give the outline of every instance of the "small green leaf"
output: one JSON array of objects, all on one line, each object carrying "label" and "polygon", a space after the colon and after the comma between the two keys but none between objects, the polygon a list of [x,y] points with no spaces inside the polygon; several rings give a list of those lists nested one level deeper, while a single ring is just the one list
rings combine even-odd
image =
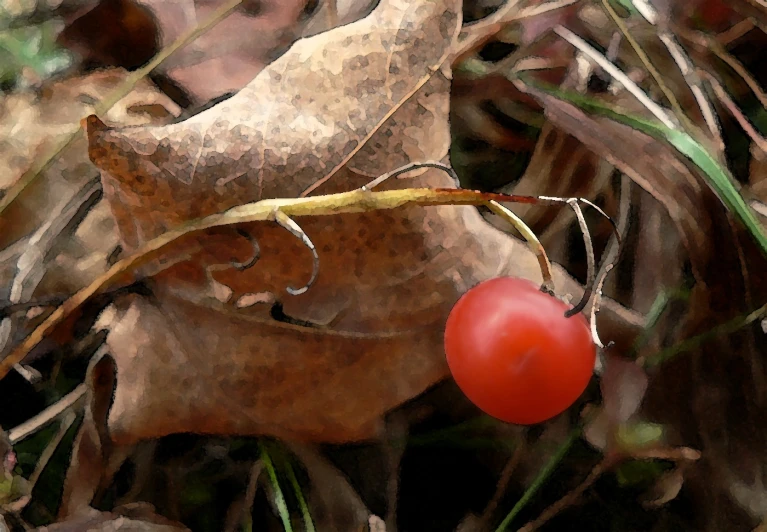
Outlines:
[{"label": "small green leaf", "polygon": [[285,460],[285,469],[288,477],[301,510],[306,532],[316,532],[309,508],[304,497],[300,486],[294,471],[289,461]]},{"label": "small green leaf", "polygon": [[623,449],[629,452],[649,447],[661,443],[665,435],[664,426],[648,422],[639,421],[619,425],[616,432],[616,439],[619,446]]},{"label": "small green leaf", "polygon": [[283,524],[283,527],[286,532],[292,532],[292,527],[290,519],[290,515],[284,495],[279,484],[274,466],[264,444],[260,444],[261,452],[261,459],[267,472],[270,481],[272,486],[275,504]]}]

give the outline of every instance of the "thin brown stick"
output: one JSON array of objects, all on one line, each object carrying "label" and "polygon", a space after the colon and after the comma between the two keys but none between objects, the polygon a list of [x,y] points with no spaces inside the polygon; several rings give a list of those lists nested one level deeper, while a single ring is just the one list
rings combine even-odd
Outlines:
[{"label": "thin brown stick", "polygon": [[526,442],[523,436],[520,440],[512,455],[503,467],[494,493],[477,522],[475,528],[479,531],[484,530],[495,512],[501,500],[505,494],[514,472],[517,468],[523,457],[526,451]]},{"label": "thin brown stick", "polygon": [[614,267],[620,256],[621,242],[627,233],[630,225],[631,193],[632,180],[622,173],[619,193],[620,197],[619,204],[619,210],[615,233],[611,238],[604,253],[604,258],[597,274],[597,284],[590,314],[590,321],[592,337],[596,345],[600,347],[605,347],[598,334],[596,323],[596,317],[600,309],[603,286],[608,274]]},{"label": "thin brown stick", "polygon": [[578,502],[585,491],[590,488],[603,473],[613,465],[613,460],[606,458],[593,468],[587,477],[575,488],[563,497],[549,507],[536,519],[525,524],[518,532],[531,532],[539,528],[562,511]]},{"label": "thin brown stick", "polygon": [[583,237],[587,260],[587,279],[584,288],[584,293],[579,303],[565,313],[565,317],[571,317],[585,309],[591,297],[594,287],[596,273],[595,258],[593,243],[588,226],[582,211],[576,199],[568,200],[568,204],[573,210],[580,227]]},{"label": "thin brown stick", "polygon": [[263,462],[260,460],[256,460],[251,468],[249,476],[248,484],[244,498],[244,502],[240,522],[244,521],[252,512],[254,502],[257,491],[259,477],[263,469]]},{"label": "thin brown stick", "polygon": [[467,25],[462,29],[457,48],[450,60],[455,63],[459,63],[492,39],[505,25],[511,22],[522,20],[567,7],[576,4],[579,0],[556,0],[526,7],[513,14],[513,9],[518,4],[518,0],[507,0],[507,2],[491,15],[474,23]]},{"label": "thin brown stick", "polygon": [[59,429],[56,434],[47,445],[39,459],[32,474],[29,479],[29,486],[30,492],[35,486],[41,475],[66,433],[72,425],[77,417],[75,413],[69,409],[60,422]]},{"label": "thin brown stick", "polygon": [[757,25],[754,20],[750,18],[746,18],[724,31],[716,35],[716,39],[721,45],[726,46],[745,35],[757,27],[758,27],[764,31],[763,25]]},{"label": "thin brown stick", "polygon": [[734,56],[730,54],[718,40],[700,32],[694,32],[685,28],[675,27],[675,32],[684,39],[708,50],[734,70],[743,80],[752,91],[763,107],[767,110],[767,95],[760,85],[749,71]]},{"label": "thin brown stick", "polygon": [[118,285],[133,281],[133,274],[139,268],[158,258],[167,247],[185,235],[212,228],[274,219],[275,208],[287,216],[326,216],[344,213],[358,213],[384,209],[393,209],[409,205],[435,206],[440,205],[487,205],[490,201],[536,204],[560,204],[568,202],[558,198],[542,198],[483,192],[459,189],[440,189],[417,188],[382,191],[357,190],[315,197],[271,199],[234,207],[224,212],[189,222],[176,229],[171,230],[146,243],[133,254],[120,260],[57,308],[18,346],[7,357],[0,361],[0,379],[61,323],[95,295]]},{"label": "thin brown stick", "polygon": [[763,152],[767,152],[767,139],[759,133],[753,125],[743,113],[716,78],[707,72],[701,70],[700,74],[708,81],[717,97],[722,104],[735,119],[743,130],[749,137]]},{"label": "thin brown stick", "polygon": [[77,388],[52,405],[23,423],[10,430],[8,433],[9,442],[13,445],[27,438],[41,429],[65,412],[69,411],[74,408],[85,396],[87,389],[86,384],[80,384]]}]

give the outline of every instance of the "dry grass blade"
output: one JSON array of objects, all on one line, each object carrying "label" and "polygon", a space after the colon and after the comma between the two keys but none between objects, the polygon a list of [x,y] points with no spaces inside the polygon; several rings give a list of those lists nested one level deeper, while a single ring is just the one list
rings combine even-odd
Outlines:
[{"label": "dry grass blade", "polygon": [[717,97],[722,104],[736,120],[742,129],[757,146],[763,151],[767,151],[767,139],[758,132],[754,125],[750,122],[717,79],[707,72],[701,70],[700,75],[706,79],[713,89]]},{"label": "dry grass blade", "polygon": [[27,438],[51,422],[64,413],[75,407],[85,396],[87,389],[86,384],[81,384],[73,391],[68,394],[60,400],[35,416],[23,423],[12,429],[7,433],[11,444],[15,444]]},{"label": "dry grass blade", "polygon": [[567,317],[571,317],[585,309],[592,295],[596,273],[595,258],[592,238],[587,224],[577,199],[570,199],[568,204],[574,212],[583,236],[584,243],[587,260],[587,276],[584,294],[578,304],[564,314]]},{"label": "dry grass blade", "polygon": [[667,127],[671,129],[678,129],[677,120],[673,118],[671,114],[647,96],[645,92],[621,70],[611,62],[602,54],[580,37],[561,25],[554,28],[554,32],[572,45],[596,63],[620,83],[656,117]]},{"label": "dry grass blade", "polygon": [[740,76],[752,91],[763,107],[767,110],[767,95],[753,76],[735,57],[728,53],[718,41],[707,36],[703,36],[702,39],[704,45],[729,66]]},{"label": "dry grass blade", "polygon": [[70,237],[75,228],[100,197],[101,184],[93,181],[86,185],[70,199],[65,198],[64,202],[55,209],[50,219],[30,237],[16,264],[17,273],[13,280],[5,310],[8,317],[0,318],[0,353],[5,352],[8,344],[18,323],[10,314],[11,309],[25,309],[46,272],[46,266],[50,260],[51,250],[61,241]]},{"label": "dry grass blade", "polygon": [[69,409],[64,415],[60,422],[58,431],[48,444],[39,459],[34,470],[29,479],[30,491],[34,488],[43,471],[64,437],[76,419],[77,415]]},{"label": "dry grass blade", "polygon": [[[703,90],[693,64],[685,51],[671,32],[662,28],[658,33],[658,37],[666,47],[682,73],[696,100],[706,123],[717,144],[720,151],[724,151],[724,143],[721,134],[721,129],[714,109]],[[679,116],[684,122],[688,130],[692,131],[691,124],[671,92],[664,83],[662,78],[640,46],[630,35],[626,27],[608,4],[607,0],[603,0],[603,3],[615,22],[621,29],[642,61],[651,73]],[[645,0],[634,0],[634,4],[641,15],[653,26],[658,26],[659,15],[653,6]]]}]

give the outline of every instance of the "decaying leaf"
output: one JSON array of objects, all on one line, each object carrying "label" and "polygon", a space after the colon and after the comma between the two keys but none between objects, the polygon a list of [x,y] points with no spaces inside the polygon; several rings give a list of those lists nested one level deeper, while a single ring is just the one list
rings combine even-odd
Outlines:
[{"label": "decaying leaf", "polygon": [[[96,446],[117,445],[121,450],[142,439],[178,432],[225,434],[269,434],[291,439],[343,442],[373,438],[380,432],[382,415],[447,376],[442,347],[442,327],[449,308],[461,293],[483,279],[508,274],[541,280],[537,260],[521,243],[485,223],[473,207],[439,206],[298,219],[320,255],[320,274],[315,284],[300,296],[286,294],[286,286],[302,286],[312,271],[311,255],[300,241],[280,227],[259,223],[241,226],[258,244],[258,261],[244,272],[230,264],[253,257],[253,242],[232,230],[219,229],[181,239],[166,255],[167,268],[153,278],[154,298],[131,297],[119,303],[110,320],[109,344],[116,380],[112,406],[93,401],[93,419],[74,453],[82,459]],[[300,41],[234,97],[186,121],[169,126],[113,129],[91,119],[88,129],[91,159],[101,168],[105,191],[127,251],[188,221],[261,199],[350,190],[363,186],[373,177],[412,161],[445,159],[449,144],[448,112],[449,70],[445,63],[460,28],[460,2],[385,0],[364,20]],[[384,187],[453,187],[449,176],[429,168],[386,183]],[[603,312],[604,335],[619,341],[638,323],[609,303]],[[67,493],[89,493],[75,485],[94,481],[75,464],[69,477]],[[581,288],[559,268],[554,279],[561,292],[580,295]],[[234,305],[244,294],[273,294],[245,310]],[[274,320],[269,314],[276,299],[285,315],[303,325]],[[221,283],[233,291],[227,303],[220,302]],[[69,500],[64,513],[78,505]]]},{"label": "decaying leaf", "polygon": [[180,523],[165,518],[154,513],[153,509],[140,505],[129,505],[131,506],[117,508],[112,512],[88,511],[71,519],[35,529],[38,532],[80,532],[86,530],[92,532],[181,532],[190,530]]},{"label": "decaying leaf", "polygon": [[[320,251],[321,269],[318,281],[305,295],[286,297],[284,288],[308,280],[312,261],[301,244],[281,228],[262,225],[247,228],[260,246],[260,260],[245,272],[229,269],[209,272],[205,266],[232,257],[239,261],[251,251],[247,239],[219,233],[187,244],[191,260],[169,269],[156,278],[160,306],[137,300],[116,325],[110,343],[122,378],[109,419],[113,438],[128,441],[186,429],[207,432],[274,432],[337,441],[370,437],[381,414],[446,376],[438,325],[458,295],[479,280],[507,272],[537,278],[537,266],[517,249],[516,242],[485,225],[472,208],[437,207],[301,220],[301,225]],[[91,158],[104,169],[105,190],[128,250],[188,220],[264,198],[296,196],[321,182],[320,192],[354,189],[378,174],[412,160],[443,159],[450,144],[447,125],[448,79],[441,67],[460,26],[456,3],[422,3],[387,1],[365,20],[299,42],[235,97],[185,122],[163,128],[89,129]],[[216,303],[204,297],[207,275],[232,288],[234,294],[272,292],[282,302],[285,314],[302,320],[333,324],[329,329],[300,329],[267,320],[262,308],[249,313],[214,310]],[[447,176],[429,171],[405,182],[411,186],[451,186]],[[219,395],[224,394],[237,416],[221,416]],[[136,400],[141,400],[151,421],[136,413]],[[168,386],[168,374],[179,381],[177,391]],[[340,389],[355,391],[350,395],[335,393]],[[184,411],[194,412],[193,419],[185,419]],[[159,415],[171,403],[174,411]]]}]

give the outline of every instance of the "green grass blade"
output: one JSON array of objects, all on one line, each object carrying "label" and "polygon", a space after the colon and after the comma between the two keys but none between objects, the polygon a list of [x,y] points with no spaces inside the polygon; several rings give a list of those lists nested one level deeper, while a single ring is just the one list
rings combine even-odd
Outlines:
[{"label": "green grass blade", "polygon": [[294,471],[289,461],[285,460],[285,470],[292,487],[302,513],[302,515],[306,532],[316,532],[309,508],[303,495],[301,488]]},{"label": "green grass blade", "polygon": [[581,428],[572,431],[566,440],[561,445],[550,459],[548,463],[541,469],[536,477],[518,501],[498,527],[495,532],[504,532],[513,520],[529,502],[537,492],[545,483],[557,467],[572,446],[579,437],[581,433]]},{"label": "green grass blade", "polygon": [[633,128],[654,138],[667,142],[696,165],[700,170],[706,182],[726,207],[746,228],[760,247],[763,253],[767,256],[767,235],[751,208],[746,204],[729,172],[706,148],[685,132],[668,128],[661,123],[629,115],[593,98],[539,83],[533,83],[526,78],[524,82],[545,93],[573,104],[587,112],[605,117]]},{"label": "green grass blade", "polygon": [[278,510],[279,515],[282,521],[285,532],[292,532],[292,527],[286,501],[278,481],[275,468],[264,444],[258,444],[261,450],[261,454],[260,458],[262,461],[269,477],[274,493],[275,504]]}]

